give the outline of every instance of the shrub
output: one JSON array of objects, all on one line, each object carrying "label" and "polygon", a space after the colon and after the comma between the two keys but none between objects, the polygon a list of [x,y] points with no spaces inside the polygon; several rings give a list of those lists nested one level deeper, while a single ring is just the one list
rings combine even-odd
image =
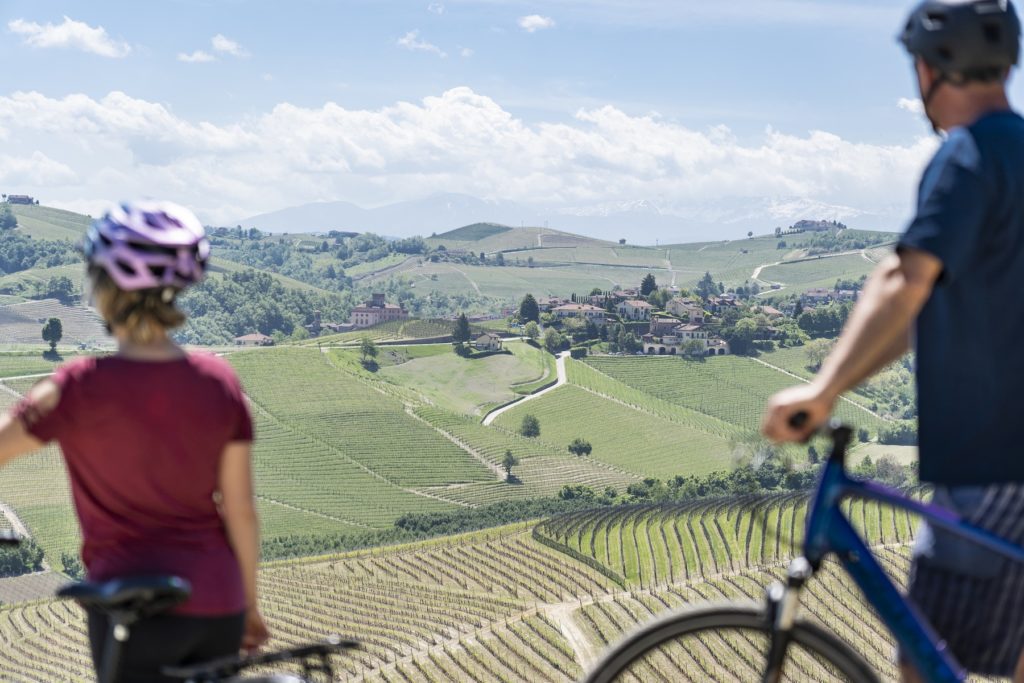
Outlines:
[{"label": "shrub", "polygon": [[520,434],[525,437],[532,438],[538,437],[540,434],[540,424],[538,419],[534,415],[528,414],[523,417],[520,429]]}]

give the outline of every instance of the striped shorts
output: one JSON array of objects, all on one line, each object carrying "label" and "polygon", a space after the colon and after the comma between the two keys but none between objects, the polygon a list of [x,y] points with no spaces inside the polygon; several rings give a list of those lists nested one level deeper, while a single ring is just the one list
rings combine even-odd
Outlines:
[{"label": "striped shorts", "polygon": [[[923,523],[914,545],[909,594],[961,664],[971,671],[985,675],[1011,676],[1024,649],[1024,565]],[[936,487],[933,502],[956,511],[966,520],[1020,545],[1024,545],[1024,484],[1003,484],[991,486]]]}]

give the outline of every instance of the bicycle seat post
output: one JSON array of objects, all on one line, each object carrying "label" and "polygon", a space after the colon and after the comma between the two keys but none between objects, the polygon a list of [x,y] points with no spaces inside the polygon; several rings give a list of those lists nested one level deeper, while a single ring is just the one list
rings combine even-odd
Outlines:
[{"label": "bicycle seat post", "polygon": [[120,668],[120,662],[124,646],[130,638],[130,627],[139,618],[135,612],[116,610],[108,612],[108,617],[110,621],[109,635],[105,642],[102,661],[102,667],[98,673],[99,683],[113,683],[117,680]]}]

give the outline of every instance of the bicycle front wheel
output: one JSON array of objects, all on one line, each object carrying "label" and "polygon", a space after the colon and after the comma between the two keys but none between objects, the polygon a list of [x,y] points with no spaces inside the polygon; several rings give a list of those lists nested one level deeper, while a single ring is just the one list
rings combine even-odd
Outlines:
[{"label": "bicycle front wheel", "polygon": [[[662,681],[725,682],[749,683],[762,680],[769,650],[770,628],[763,609],[757,606],[726,605],[699,608],[668,616],[643,627],[616,644],[585,680],[585,683],[605,683]],[[813,624],[800,621],[793,628],[781,680],[804,683],[810,681],[854,683],[878,683],[878,678],[864,660],[832,634]]]}]

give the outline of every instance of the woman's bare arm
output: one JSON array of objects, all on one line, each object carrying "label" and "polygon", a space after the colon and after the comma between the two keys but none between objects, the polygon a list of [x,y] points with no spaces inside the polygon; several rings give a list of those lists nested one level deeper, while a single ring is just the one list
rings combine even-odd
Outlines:
[{"label": "woman's bare arm", "polygon": [[255,505],[251,468],[251,445],[247,442],[233,442],[226,447],[222,455],[219,476],[219,485],[221,496],[221,511],[229,540],[240,566],[246,602],[246,628],[243,646],[247,649],[253,649],[267,640],[268,634],[259,612],[258,602],[257,575],[260,547],[259,523]]},{"label": "woman's bare arm", "polygon": [[[20,420],[14,418],[11,413],[0,415],[0,467],[16,458],[41,448],[44,444],[29,433]],[[52,381],[44,380],[38,384],[30,391],[29,396],[37,410],[45,413],[55,408],[60,398],[60,390]]]}]

